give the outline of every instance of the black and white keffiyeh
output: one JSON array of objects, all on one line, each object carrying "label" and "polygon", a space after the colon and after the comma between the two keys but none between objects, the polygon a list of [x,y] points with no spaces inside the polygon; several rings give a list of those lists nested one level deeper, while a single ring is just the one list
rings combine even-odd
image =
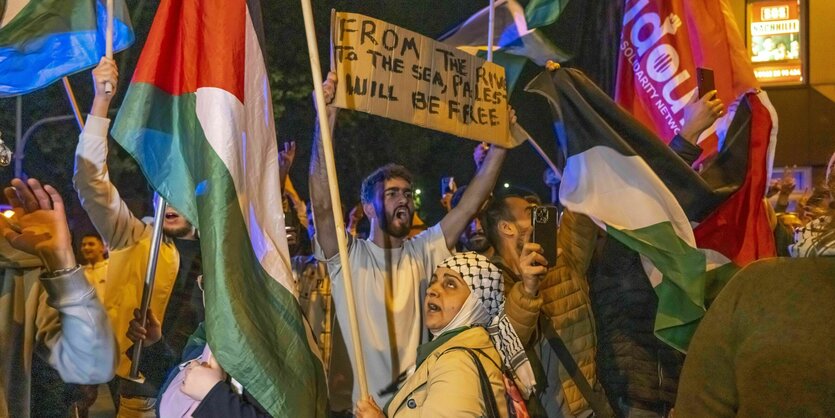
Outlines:
[{"label": "black and white keffiyeh", "polygon": [[532,369],[522,343],[504,312],[504,283],[501,270],[485,257],[474,252],[463,252],[448,258],[438,266],[448,268],[459,273],[470,288],[471,292],[458,314],[445,328],[433,334],[438,335],[449,330],[464,326],[482,326],[486,328],[495,347],[501,356],[505,369],[510,371],[523,396],[527,399],[533,391],[536,383]]},{"label": "black and white keffiyeh", "polygon": [[808,257],[835,256],[835,220],[830,216],[821,216],[803,227],[799,228],[795,231],[795,243],[788,247],[791,257]]}]

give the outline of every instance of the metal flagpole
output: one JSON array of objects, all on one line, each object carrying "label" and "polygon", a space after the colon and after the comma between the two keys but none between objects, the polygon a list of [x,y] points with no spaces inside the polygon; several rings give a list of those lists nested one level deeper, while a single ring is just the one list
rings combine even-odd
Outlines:
[{"label": "metal flagpole", "polygon": [[[167,205],[161,195],[156,194],[155,199],[155,207],[154,226],[149,254],[148,263],[144,284],[140,308],[141,318],[141,324],[145,324],[147,319],[147,315],[153,290],[158,257],[162,236],[165,210]],[[142,350],[142,340],[135,345],[132,353],[131,362],[130,379],[137,380],[141,380],[138,369]]]},{"label": "metal flagpole", "polygon": [[562,172],[560,171],[535,140],[528,135],[527,141],[535,150],[541,157],[549,167],[549,168],[553,170],[556,176],[560,179],[562,178]]},{"label": "metal flagpole", "polygon": [[327,109],[322,86],[323,82],[320,63],[312,10],[310,0],[301,0],[314,87],[318,119],[325,160],[337,239],[348,308],[349,324],[351,328],[354,354],[356,361],[356,371],[359,383],[361,399],[368,399],[369,395],[365,370],[365,365],[362,351],[353,290],[353,284],[350,265],[348,257],[347,240],[337,179],[330,127],[327,115]]},{"label": "metal flagpole", "polygon": [[562,178],[562,173],[539,145],[523,127],[518,123],[517,123],[511,127],[511,135],[518,140],[524,140],[531,145],[544,161],[554,172],[558,178]]}]

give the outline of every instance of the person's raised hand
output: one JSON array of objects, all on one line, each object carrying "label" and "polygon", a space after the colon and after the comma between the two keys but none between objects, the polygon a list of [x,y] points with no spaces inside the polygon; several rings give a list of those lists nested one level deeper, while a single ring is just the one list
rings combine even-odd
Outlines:
[{"label": "person's raised hand", "polygon": [[796,186],[796,182],[794,176],[794,170],[796,166],[790,168],[786,166],[783,171],[783,175],[779,184],[779,194],[784,196],[788,196],[795,190]]},{"label": "person's raised hand", "polygon": [[523,247],[521,256],[519,261],[520,265],[520,271],[525,291],[531,296],[537,296],[544,275],[547,271],[547,261],[543,254],[543,248],[538,243],[526,243]]},{"label": "person's raised hand", "polygon": [[718,97],[716,90],[712,90],[699,99],[694,99],[684,107],[684,124],[679,134],[688,142],[695,144],[701,134],[716,122],[716,120],[724,114],[725,108],[723,102]]},{"label": "person's raised hand", "polygon": [[515,110],[512,106],[508,106],[508,118],[509,124],[510,126],[515,125],[518,121],[518,119]]},{"label": "person's raised hand", "polygon": [[24,182],[19,179],[12,180],[11,185],[3,191],[15,214],[9,219],[3,216],[0,226],[3,235],[13,248],[39,257],[49,272],[75,267],[76,263],[62,198],[56,189],[49,185],[43,186],[37,179],[31,178]]},{"label": "person's raised hand", "polygon": [[327,75],[326,79],[323,83],[323,89],[325,101],[326,105],[331,105],[334,99],[335,99],[337,82],[337,76],[334,71],[330,71]]},{"label": "person's raised hand", "polygon": [[278,156],[280,180],[283,187],[288,176],[295,159],[296,153],[296,141],[284,142],[284,149],[279,151],[279,156]]},{"label": "person's raised hand", "polygon": [[[116,90],[118,83],[118,69],[115,60],[106,57],[102,57],[98,65],[93,69],[92,73],[94,84],[95,98],[102,98],[108,100],[112,99],[113,94]],[[112,89],[111,93],[107,93],[105,85],[106,83],[110,83],[113,89]]]},{"label": "person's raised hand", "polygon": [[[116,91],[118,84],[118,68],[114,60],[106,57],[102,57],[99,63],[92,72],[94,88],[95,93],[93,103],[90,114],[98,117],[107,118],[110,103]],[[108,94],[106,85],[108,82],[112,88]]]}]

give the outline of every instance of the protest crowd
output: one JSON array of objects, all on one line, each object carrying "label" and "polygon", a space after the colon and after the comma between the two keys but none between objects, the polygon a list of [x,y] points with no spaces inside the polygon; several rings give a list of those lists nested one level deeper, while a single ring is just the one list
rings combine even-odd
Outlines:
[{"label": "protest crowd", "polygon": [[[749,63],[714,64],[717,82],[735,70],[745,74],[731,82],[697,87],[671,101],[664,80],[649,80],[635,57],[651,54],[644,35],[624,36],[623,76],[629,80],[612,99],[578,70],[547,61],[524,91],[547,99],[537,117],[552,121],[562,157],[544,173],[504,164],[508,155],[533,140],[522,127],[491,62],[435,45],[430,49],[410,31],[396,32],[375,19],[340,14],[334,38],[377,44],[369,72],[385,71],[386,84],[361,79],[352,63],[350,41],[339,45],[340,59],[310,89],[317,120],[310,138],[278,147],[259,43],[260,23],[243,0],[230,0],[223,12],[211,13],[187,2],[162,1],[134,74],[120,74],[115,59],[99,53],[91,73],[94,95],[75,149],[72,187],[96,232],[71,231],[64,198],[48,178],[16,178],[3,188],[8,210],[0,218],[0,417],[85,417],[104,400],[123,418],[308,416],[313,417],[835,417],[835,326],[835,153],[818,184],[798,201],[796,178],[790,167],[771,180],[777,120],[766,94],[756,86]],[[439,219],[420,219],[414,173],[394,162],[362,174],[361,192],[342,203],[334,176],[331,137],[340,138],[338,114],[363,111],[474,139],[472,155],[442,156],[474,167],[471,180],[444,178],[439,200],[445,212]],[[137,161],[154,193],[155,215],[133,212],[111,179],[112,137]],[[307,193],[294,189],[297,147],[310,147]],[[657,82],[661,98],[653,108],[675,116],[651,116],[633,98]],[[421,60],[439,50],[449,75],[412,68],[406,58]],[[639,15],[648,1],[627,1],[624,24],[651,25]],[[503,169],[525,171],[530,184],[497,185]],[[208,34],[199,25],[237,14],[240,22]],[[401,89],[398,75],[426,87],[419,97]],[[670,35],[683,24],[672,20],[657,27],[659,36]],[[543,181],[552,194],[543,197],[532,191]],[[401,58],[385,61],[385,50],[400,52]],[[126,89],[120,108],[112,99]]]}]

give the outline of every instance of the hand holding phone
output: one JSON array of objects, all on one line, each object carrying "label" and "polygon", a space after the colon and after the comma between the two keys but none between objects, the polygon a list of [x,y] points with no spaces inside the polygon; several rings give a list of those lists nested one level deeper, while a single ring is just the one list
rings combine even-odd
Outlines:
[{"label": "hand holding phone", "polygon": [[529,296],[533,297],[537,295],[543,278],[548,269],[546,260],[542,253],[542,248],[539,244],[530,242],[524,245],[521,256],[519,260],[520,274],[525,291]]}]

